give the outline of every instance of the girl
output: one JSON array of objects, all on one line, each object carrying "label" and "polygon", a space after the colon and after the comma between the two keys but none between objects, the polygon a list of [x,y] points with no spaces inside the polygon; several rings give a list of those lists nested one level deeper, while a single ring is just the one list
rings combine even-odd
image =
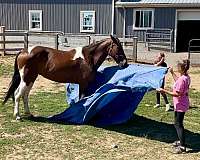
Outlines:
[{"label": "girl", "polygon": [[[167,67],[167,64],[165,62],[165,54],[163,53],[159,53],[154,63],[155,66]],[[171,105],[170,105],[167,97],[165,93],[161,93],[162,97],[163,96],[166,106],[166,110],[164,111],[170,111],[171,109]],[[160,92],[156,92],[156,105],[153,107],[156,108],[160,107]],[[165,83],[165,79],[164,77],[163,82],[161,88],[164,88]]]},{"label": "girl", "polygon": [[178,76],[175,74],[172,68],[168,68],[171,73],[174,79],[175,83],[173,87],[173,91],[172,92],[164,89],[162,87],[156,90],[162,93],[166,93],[172,96],[173,96],[174,109],[175,121],[174,125],[176,130],[177,134],[179,140],[174,142],[173,145],[175,148],[175,153],[180,154],[178,153],[186,152],[185,140],[185,136],[183,122],[185,113],[189,108],[189,97],[188,95],[190,82],[190,78],[188,74],[188,72],[190,64],[189,60],[183,60],[183,62],[182,63],[178,63],[178,71],[180,75]]}]

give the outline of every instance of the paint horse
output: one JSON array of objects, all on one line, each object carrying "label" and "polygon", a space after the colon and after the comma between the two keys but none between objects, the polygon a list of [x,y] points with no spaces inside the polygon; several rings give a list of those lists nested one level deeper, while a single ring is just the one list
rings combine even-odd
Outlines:
[{"label": "paint horse", "polygon": [[104,61],[108,55],[112,57],[116,62],[120,66],[127,66],[127,59],[125,55],[122,47],[118,38],[111,36],[111,37],[89,45],[82,48],[81,47],[67,51],[63,51],[50,48],[46,47],[38,46],[34,47],[30,52],[23,50],[18,53],[15,59],[14,70],[14,74],[11,81],[7,92],[4,98],[3,104],[5,104],[10,97],[13,97],[14,103],[14,112],[13,116],[18,120],[20,119],[19,108],[19,102],[21,96],[23,100],[25,115],[31,116],[29,108],[28,99],[29,93],[38,75],[41,75],[46,78],[56,82],[65,83],[75,83],[79,84],[79,90],[80,96],[82,95],[90,82],[95,78],[95,74],[97,70]]}]

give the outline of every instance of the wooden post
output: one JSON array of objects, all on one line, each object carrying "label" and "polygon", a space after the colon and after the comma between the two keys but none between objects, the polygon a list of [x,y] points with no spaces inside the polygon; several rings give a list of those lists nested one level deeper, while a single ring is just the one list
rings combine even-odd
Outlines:
[{"label": "wooden post", "polygon": [[133,37],[133,59],[135,63],[137,60],[137,47],[138,41],[138,37]]},{"label": "wooden post", "polygon": [[171,53],[174,53],[174,49],[173,40],[173,30],[171,30],[170,33],[170,47]]},{"label": "wooden post", "polygon": [[88,42],[89,44],[88,45],[92,44],[91,43],[91,36],[88,36]]},{"label": "wooden post", "polygon": [[58,51],[59,41],[58,43],[59,35],[60,34],[56,34],[55,39],[55,49],[57,49]]},{"label": "wooden post", "polygon": [[4,34],[1,36],[0,35],[0,39],[3,43],[0,44],[0,48],[4,50],[2,52],[1,50],[1,55],[4,56],[5,56],[5,52],[6,54],[5,49],[5,26],[0,26],[0,33]]},{"label": "wooden post", "polygon": [[28,32],[27,32],[25,33],[24,34],[24,48],[28,50]]}]

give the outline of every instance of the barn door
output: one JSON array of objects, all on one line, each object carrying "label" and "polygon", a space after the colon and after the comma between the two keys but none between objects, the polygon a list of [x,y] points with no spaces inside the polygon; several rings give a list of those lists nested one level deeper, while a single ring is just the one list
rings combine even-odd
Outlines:
[{"label": "barn door", "polygon": [[191,39],[200,39],[200,11],[181,11],[176,15],[178,16],[177,25],[177,30],[176,47],[176,51],[179,52],[187,52],[188,50],[188,44]]}]

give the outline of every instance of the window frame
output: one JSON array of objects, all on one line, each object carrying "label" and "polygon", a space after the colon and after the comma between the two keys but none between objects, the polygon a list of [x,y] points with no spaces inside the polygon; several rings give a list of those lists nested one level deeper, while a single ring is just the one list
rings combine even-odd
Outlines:
[{"label": "window frame", "polygon": [[[43,23],[42,14],[42,10],[29,10],[29,30],[32,31],[42,31],[42,21]],[[32,18],[32,14],[34,13],[39,13],[40,15],[40,22],[39,20],[40,24],[40,28],[33,28],[31,27],[32,25],[32,21],[33,23]]]},{"label": "window frame", "polygon": [[[95,26],[96,28],[95,23],[96,19],[96,15],[94,10],[83,10],[85,11],[80,11],[80,32],[83,33],[95,33]],[[92,25],[93,29],[91,30],[84,30],[83,27],[84,27],[83,20],[84,16],[83,18],[84,13],[87,13],[88,12],[92,13],[93,16],[92,21]]]},{"label": "window frame", "polygon": [[[134,10],[133,21],[133,29],[136,30],[142,30],[153,29],[154,27],[154,12],[155,10],[151,8],[146,9],[140,8],[142,9],[136,9]],[[151,26],[149,27],[138,27],[134,26],[136,25],[136,12],[138,11],[142,12],[140,11],[151,11],[152,13],[151,22]]]}]

